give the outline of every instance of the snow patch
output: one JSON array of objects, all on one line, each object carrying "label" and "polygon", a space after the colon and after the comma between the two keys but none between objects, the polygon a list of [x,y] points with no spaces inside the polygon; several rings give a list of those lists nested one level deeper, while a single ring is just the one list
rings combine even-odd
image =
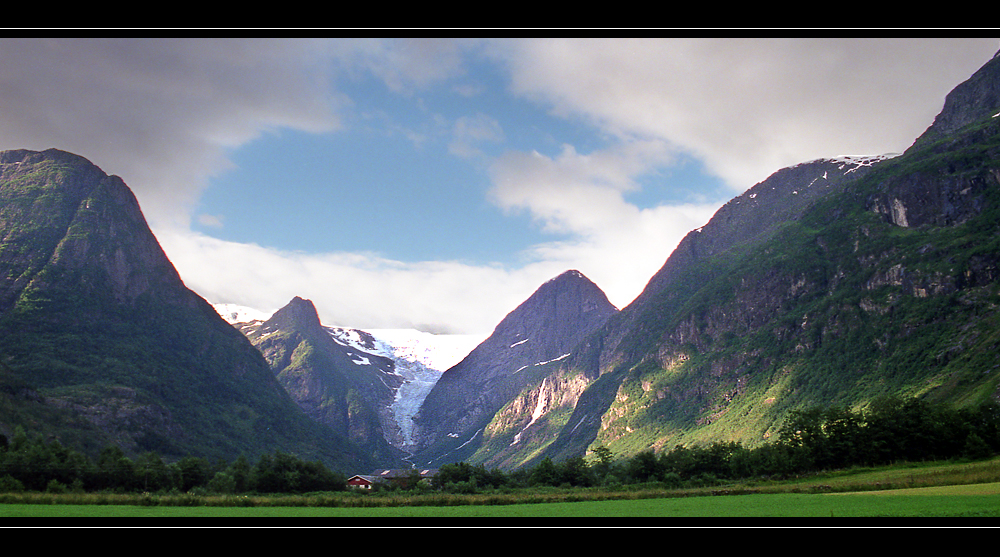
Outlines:
[{"label": "snow patch", "polygon": [[567,353],[551,360],[536,363],[535,366],[539,366],[554,362],[559,361],[568,357],[572,354],[571,353]]}]

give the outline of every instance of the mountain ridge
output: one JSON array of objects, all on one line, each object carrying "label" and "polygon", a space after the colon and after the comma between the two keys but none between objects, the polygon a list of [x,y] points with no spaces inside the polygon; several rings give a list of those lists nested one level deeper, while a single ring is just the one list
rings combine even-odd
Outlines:
[{"label": "mountain ridge", "polygon": [[402,381],[395,373],[393,360],[367,352],[361,352],[337,341],[322,324],[312,301],[297,296],[265,320],[235,324],[264,357],[278,381],[306,415],[352,441],[372,455],[376,461],[387,467],[402,467],[405,453],[388,442],[397,433],[389,408]]},{"label": "mountain ridge", "polygon": [[[743,242],[722,243],[726,249],[698,251],[699,243],[715,222],[726,227],[727,207],[759,192],[764,185],[793,169],[815,167],[816,161],[779,171],[721,209],[707,226],[688,234],[640,296],[596,335],[593,352],[576,354],[563,368],[599,377],[581,396],[567,427],[541,456],[578,456],[601,444],[624,456],[686,444],[733,440],[756,446],[774,436],[788,410],[810,404],[864,405],[874,397],[893,394],[964,403],[998,397],[997,379],[988,377],[991,329],[998,263],[994,212],[1000,182],[997,114],[1000,105],[955,107],[955,103],[988,101],[1000,86],[1000,62],[996,57],[950,95],[940,117],[904,154],[878,161],[834,191],[828,191],[760,235]],[[964,94],[965,84],[973,84],[976,94]],[[966,347],[960,358],[954,346]]]},{"label": "mountain ridge", "polygon": [[612,316],[541,379],[526,386],[473,437],[457,439],[472,449],[444,456],[504,467],[528,466],[544,459],[577,458],[602,445],[622,457],[684,445],[735,441],[756,447],[774,437],[789,411],[814,404],[862,406],[881,396],[919,396],[930,401],[969,404],[1000,398],[991,355],[1000,344],[997,293],[1000,263],[996,226],[1000,204],[1000,59],[995,57],[948,95],[939,117],[902,155],[820,159],[781,169],[722,207],[706,225],[688,233],[634,302]]}]

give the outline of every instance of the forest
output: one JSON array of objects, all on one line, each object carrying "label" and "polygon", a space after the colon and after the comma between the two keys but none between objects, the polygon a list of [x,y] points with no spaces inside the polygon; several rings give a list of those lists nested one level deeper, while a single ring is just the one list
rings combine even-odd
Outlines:
[{"label": "forest", "polygon": [[[556,462],[546,458],[536,464],[508,471],[460,462],[443,465],[433,479],[406,486],[390,483],[376,484],[375,492],[402,489],[467,493],[540,487],[606,487],[656,483],[666,488],[701,487],[750,478],[783,478],[820,471],[903,462],[964,459],[977,460],[1000,454],[1000,404],[988,403],[970,409],[936,405],[914,398],[887,397],[876,400],[863,411],[837,407],[814,407],[792,412],[775,441],[750,450],[737,442],[718,442],[702,447],[677,446],[659,453],[649,450],[621,460],[605,447],[596,447],[589,455]],[[317,461],[306,461],[293,454],[277,451],[260,455],[254,463],[242,455],[230,463],[191,456],[168,463],[154,451],[130,457],[118,446],[106,446],[94,460],[55,441],[30,436],[20,426],[10,439],[0,434],[0,493],[28,491],[55,493],[78,492],[228,494],[314,493],[347,490],[346,476]]]}]

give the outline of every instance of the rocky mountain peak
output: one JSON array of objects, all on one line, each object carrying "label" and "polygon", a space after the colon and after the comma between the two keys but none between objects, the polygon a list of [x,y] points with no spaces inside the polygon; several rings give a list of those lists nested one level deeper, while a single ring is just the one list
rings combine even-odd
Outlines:
[{"label": "rocky mountain peak", "polygon": [[1000,50],[994,56],[968,79],[953,89],[946,97],[942,111],[938,114],[931,126],[917,140],[915,144],[939,139],[950,134],[967,125],[995,117],[1000,113]]},{"label": "rocky mountain peak", "polygon": [[554,351],[563,350],[579,341],[583,335],[600,325],[617,310],[599,287],[579,271],[569,270],[544,283],[526,300],[500,322],[489,339],[484,344],[508,345],[535,337],[533,351],[540,357],[548,356]]},{"label": "rocky mountain peak", "polygon": [[482,422],[519,394],[523,388],[551,371],[546,365],[568,357],[571,350],[618,311],[600,288],[579,271],[569,270],[547,281],[500,322],[489,337],[480,344],[463,360],[445,372],[428,395],[415,419],[422,445],[428,446],[446,438],[461,437],[482,426]]},{"label": "rocky mountain peak", "polygon": [[321,327],[321,322],[314,304],[311,300],[306,299],[296,296],[287,304],[272,315],[265,323],[265,328],[270,329],[280,328],[281,329],[291,329],[314,328]]},{"label": "rocky mountain peak", "polygon": [[[119,177],[109,175],[83,157],[54,149],[43,151],[16,150],[0,153],[0,238],[5,249],[0,250],[0,273],[7,278],[0,285],[0,313],[10,308],[17,298],[28,292],[53,288],[74,288],[79,296],[111,296],[116,303],[131,305],[141,295],[175,293],[183,290],[183,283],[148,227],[135,196]],[[186,303],[175,298],[171,303]]]}]

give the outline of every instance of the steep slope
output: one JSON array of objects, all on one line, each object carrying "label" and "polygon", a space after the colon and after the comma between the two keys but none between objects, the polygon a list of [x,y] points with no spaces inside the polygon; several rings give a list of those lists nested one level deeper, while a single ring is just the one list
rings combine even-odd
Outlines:
[{"label": "steep slope", "polygon": [[395,373],[393,360],[372,353],[375,349],[374,338],[358,330],[370,348],[365,352],[337,341],[321,323],[312,301],[296,297],[266,320],[236,325],[262,353],[280,383],[308,416],[350,439],[360,446],[376,460],[379,467],[396,468],[402,465],[403,452],[392,447],[387,440],[399,430],[389,409],[403,380]]},{"label": "steep slope", "polygon": [[[882,395],[909,395],[958,404],[971,404],[997,396],[998,375],[995,354],[1000,341],[997,280],[1000,276],[1000,122],[996,91],[1000,85],[1000,59],[995,58],[948,96],[942,115],[904,155],[841,171],[839,185],[774,219],[784,203],[792,203],[810,178],[830,177],[833,161],[818,161],[780,171],[721,209],[708,225],[688,235],[643,292],[590,341],[591,350],[578,350],[562,366],[595,379],[581,396],[567,424],[541,454],[554,457],[581,455],[589,447],[603,445],[622,455],[683,444],[736,440],[752,446],[768,441],[790,409],[815,404],[861,406]],[[772,186],[786,193],[762,203]]]},{"label": "steep slope", "polygon": [[[460,455],[452,451],[464,444],[462,455],[469,455],[482,442],[479,434],[498,410],[516,398],[525,387],[539,381],[552,370],[548,364],[569,357],[571,350],[593,331],[603,325],[617,310],[598,287],[578,271],[568,271],[544,283],[526,300],[501,321],[490,336],[480,344],[462,361],[445,372],[428,395],[414,419],[420,448],[415,457],[416,462],[434,462],[444,455],[453,460]],[[466,441],[479,437],[472,444]]]},{"label": "steep slope", "polygon": [[17,424],[91,452],[112,441],[132,453],[154,450],[168,458],[189,455],[228,459],[281,449],[347,470],[366,463],[348,442],[308,419],[279,385],[261,355],[204,300],[186,288],[149,229],[133,194],[119,177],[107,175],[82,157],[56,150],[37,152],[23,150],[0,153],[0,360],[3,364],[0,415],[0,431],[9,434]]}]

